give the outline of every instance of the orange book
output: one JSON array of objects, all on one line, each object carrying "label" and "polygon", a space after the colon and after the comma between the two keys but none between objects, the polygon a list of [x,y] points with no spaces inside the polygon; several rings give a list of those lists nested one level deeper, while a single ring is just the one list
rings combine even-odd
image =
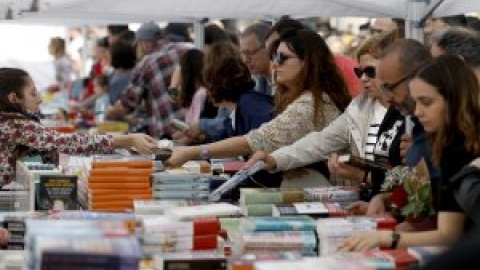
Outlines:
[{"label": "orange book", "polygon": [[141,176],[132,176],[126,175],[128,176],[123,175],[125,176],[90,176],[88,180],[88,183],[136,183],[149,183],[150,178],[149,177]]},{"label": "orange book", "polygon": [[91,208],[88,210],[93,211],[103,212],[118,213],[129,213],[133,211],[133,209],[132,208],[118,207],[102,207],[100,208]]},{"label": "orange book", "polygon": [[136,183],[124,183],[120,182],[118,183],[88,183],[88,188],[91,189],[124,189],[146,189],[150,188],[150,183],[146,182]]},{"label": "orange book", "polygon": [[140,168],[130,168],[124,167],[126,168],[98,168],[91,170],[90,175],[90,177],[103,176],[141,176],[150,177],[153,172],[153,170],[149,168],[148,169]]},{"label": "orange book", "polygon": [[131,160],[127,161],[113,160],[103,160],[101,161],[94,161],[91,163],[92,167],[92,169],[101,168],[149,168],[153,168],[153,161],[149,160]]},{"label": "orange book", "polygon": [[115,201],[118,200],[148,200],[152,199],[152,195],[150,194],[113,194],[111,195],[101,195],[89,196],[89,201],[92,202]]},{"label": "orange book", "polygon": [[115,201],[97,202],[89,202],[89,207],[93,209],[103,208],[106,207],[106,208],[110,207],[127,208],[133,208],[133,200],[119,200]]},{"label": "orange book", "polygon": [[102,189],[104,188],[100,189],[90,189],[89,192],[89,196],[106,195],[130,194],[147,194],[151,195],[152,194],[152,190],[150,188],[146,189],[128,189],[108,188]]}]

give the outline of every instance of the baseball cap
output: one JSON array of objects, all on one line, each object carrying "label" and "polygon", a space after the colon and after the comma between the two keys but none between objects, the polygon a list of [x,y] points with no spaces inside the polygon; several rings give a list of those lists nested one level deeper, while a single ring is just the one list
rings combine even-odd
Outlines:
[{"label": "baseball cap", "polygon": [[141,41],[154,41],[159,39],[162,38],[163,32],[161,28],[155,23],[153,22],[148,22],[143,24],[142,24],[140,28],[136,31],[135,36],[135,40],[136,42]]}]

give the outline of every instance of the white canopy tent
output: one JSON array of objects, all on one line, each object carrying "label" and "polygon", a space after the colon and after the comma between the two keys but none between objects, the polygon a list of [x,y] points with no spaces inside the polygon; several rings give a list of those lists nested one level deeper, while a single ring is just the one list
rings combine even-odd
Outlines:
[{"label": "white canopy tent", "polygon": [[266,19],[275,18],[285,15],[297,17],[326,16],[330,17],[341,16],[384,17],[404,18],[407,22],[407,37],[421,38],[418,22],[431,11],[433,16],[443,16],[460,14],[475,11],[480,11],[480,1],[476,0],[133,0],[20,0],[24,2],[39,1],[39,12],[24,12],[18,17],[19,21],[46,22],[53,22],[66,23],[70,22],[103,23],[143,22],[153,20],[180,21],[195,21],[202,18],[262,18]]}]

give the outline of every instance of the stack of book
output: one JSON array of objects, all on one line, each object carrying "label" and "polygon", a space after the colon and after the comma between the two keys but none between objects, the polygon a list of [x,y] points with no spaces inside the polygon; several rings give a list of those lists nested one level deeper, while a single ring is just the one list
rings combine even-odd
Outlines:
[{"label": "stack of book", "polygon": [[298,203],[286,204],[276,205],[273,207],[272,216],[280,217],[281,216],[291,216],[306,215],[315,218],[339,217],[347,215],[347,211],[343,209],[339,203],[317,202],[302,202]]},{"label": "stack of book", "polygon": [[138,269],[139,262],[141,254],[137,239],[131,237],[123,222],[111,221],[69,220],[26,220],[26,226],[27,232],[26,236],[27,264],[27,269],[100,269]]},{"label": "stack of book", "polygon": [[360,190],[358,187],[336,186],[331,187],[306,188],[305,189],[305,201],[312,202],[332,202],[339,203],[343,206],[345,206],[360,199]]},{"label": "stack of book", "polygon": [[197,218],[212,217],[238,217],[241,215],[241,211],[239,207],[235,205],[227,203],[213,203],[211,204],[195,205],[183,207],[177,207],[165,210],[165,215],[172,219],[179,220],[192,220]]},{"label": "stack of book", "polygon": [[304,216],[297,217],[253,217],[242,220],[240,227],[241,232],[238,239],[239,249],[242,253],[255,253],[295,252],[300,253],[304,256],[317,256],[317,238],[315,233],[316,223],[312,218]]},{"label": "stack of book", "polygon": [[196,173],[183,173],[179,174],[167,172],[160,172],[152,174],[153,197],[154,199],[163,200],[181,199],[188,200],[193,200],[206,201],[210,192],[210,183],[211,175],[208,175]]},{"label": "stack of book", "polygon": [[48,219],[57,220],[79,220],[96,221],[119,222],[123,223],[128,230],[131,234],[135,234],[137,230],[137,216],[133,213],[113,213],[103,212],[81,211],[62,211],[58,212],[53,212],[49,215]]},{"label": "stack of book", "polygon": [[146,215],[163,215],[167,209],[178,207],[188,206],[188,200],[134,200],[134,211],[135,215],[139,216]]},{"label": "stack of book", "polygon": [[25,211],[27,210],[32,211],[36,210],[36,202],[37,190],[40,184],[40,180],[41,176],[46,176],[61,175],[62,171],[54,164],[44,164],[37,162],[29,162],[17,161],[16,166],[16,178],[14,183],[16,187],[16,191],[2,193],[6,196],[4,202],[14,197],[12,208],[16,211]]},{"label": "stack of book", "polygon": [[219,248],[219,240],[220,224],[217,218],[198,218],[191,221],[177,221],[165,216],[145,216],[142,221],[142,230],[140,238],[142,246],[143,254],[148,257],[152,257],[156,254],[160,254],[173,252],[202,251],[208,250],[215,251]]},{"label": "stack of book", "polygon": [[154,269],[159,270],[179,270],[196,269],[221,270],[225,270],[229,269],[227,264],[227,260],[224,254],[220,252],[216,251],[189,251],[185,252],[169,253],[158,254],[154,256]]},{"label": "stack of book", "polygon": [[139,199],[151,199],[152,193],[150,178],[155,168],[155,161],[147,159],[113,159],[103,159],[93,160],[91,164],[91,170],[87,182],[79,186],[81,196],[88,202],[88,209],[96,211],[129,211],[133,210],[133,201]]},{"label": "stack of book", "polygon": [[0,190],[0,211],[4,212],[19,211],[26,211],[30,210],[30,195],[27,190],[23,189],[24,190]]},{"label": "stack of book", "polygon": [[25,235],[26,231],[25,218],[27,217],[17,216],[5,216],[3,219],[3,223],[2,227],[9,231],[10,237],[8,241],[5,245],[1,246],[1,249],[8,250],[24,250],[25,246]]},{"label": "stack of book", "polygon": [[356,216],[357,217],[330,218],[317,220],[317,232],[319,240],[319,255],[322,256],[328,255],[336,253],[340,244],[353,234],[356,232],[369,231],[374,231],[378,229],[392,229],[396,224],[396,220],[390,216],[376,217]]},{"label": "stack of book", "polygon": [[304,191],[301,189],[289,189],[267,188],[263,189],[257,188],[240,188],[240,198],[239,202],[242,210],[242,214],[246,216],[272,216],[272,211],[273,207],[277,204],[289,204],[298,202],[302,202],[305,200],[304,195]]}]

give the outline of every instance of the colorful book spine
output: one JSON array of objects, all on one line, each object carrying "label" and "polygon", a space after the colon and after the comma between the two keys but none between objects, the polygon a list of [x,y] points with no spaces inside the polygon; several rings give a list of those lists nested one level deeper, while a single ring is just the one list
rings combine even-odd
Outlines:
[{"label": "colorful book spine", "polygon": [[143,249],[145,253],[151,254],[165,252],[187,251],[210,250],[218,248],[218,234],[205,235],[193,236],[178,236],[175,234],[158,234],[154,235],[148,234],[150,235],[144,235],[141,240]]},{"label": "colorful book spine", "polygon": [[311,231],[315,230],[317,226],[315,222],[312,218],[305,216],[298,216],[294,217],[265,217],[247,218],[241,221],[241,227],[244,231],[248,232],[259,231]]},{"label": "colorful book spine", "polygon": [[320,187],[316,188],[305,188],[305,197],[306,201],[315,202],[336,202],[351,201],[355,201],[359,200],[359,193],[360,191],[358,187]]},{"label": "colorful book spine", "polygon": [[220,221],[216,218],[197,218],[190,221],[182,221],[172,220],[171,218],[163,216],[157,216],[159,217],[144,218],[142,223],[143,229],[144,234],[169,234],[173,233],[179,235],[195,235],[193,236],[205,235],[218,234],[220,227]]},{"label": "colorful book spine", "polygon": [[241,242],[243,250],[259,250],[263,249],[268,250],[292,250],[305,251],[317,249],[317,237],[313,231],[277,231],[275,232],[249,232],[241,234]]}]

